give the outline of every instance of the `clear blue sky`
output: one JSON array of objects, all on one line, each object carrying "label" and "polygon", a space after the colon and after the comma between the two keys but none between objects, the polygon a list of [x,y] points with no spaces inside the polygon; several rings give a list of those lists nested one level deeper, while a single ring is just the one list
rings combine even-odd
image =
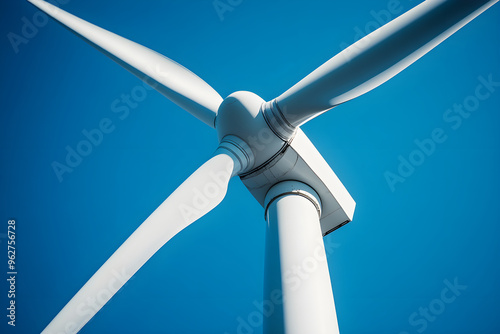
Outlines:
[{"label": "clear blue sky", "polygon": [[[499,333],[500,196],[500,86],[484,86],[483,80],[500,82],[500,5],[496,5],[397,77],[372,92],[332,110],[303,127],[358,203],[353,222],[324,238],[334,246],[328,256],[341,333]],[[1,333],[38,333],[137,226],[188,176],[211,155],[217,144],[214,131],[155,92],[143,90],[139,80],[51,20],[47,24],[27,1],[1,1],[0,6],[1,55],[0,184],[0,223],[1,277],[6,277],[6,234],[8,218],[17,220],[17,328],[6,326],[7,284],[3,278],[0,285]],[[225,97],[235,90],[250,90],[270,101],[380,21],[395,17],[420,2],[415,0],[325,1],[275,1],[253,0],[233,1],[232,10],[219,17],[211,1],[66,0],[63,9],[164,54],[197,73]],[[262,298],[265,223],[262,209],[237,178],[232,181],[226,200],[217,209],[179,234],[150,260],[81,333],[238,333],[239,318],[246,322]],[[112,130],[60,183],[51,166],[54,161],[64,163],[68,147],[75,149],[84,136],[81,131],[96,129],[104,118],[112,121]],[[112,106],[123,94],[139,96],[128,108],[129,113],[114,113]],[[417,163],[391,185],[387,181],[387,171],[396,174],[403,158]],[[25,40],[14,49],[7,36],[22,35],[26,20],[40,25],[35,30],[24,28]],[[436,130],[440,139],[433,149],[428,142]],[[462,116],[453,111],[454,104],[467,107]],[[427,143],[427,154],[422,153],[415,141]],[[444,289],[455,283],[461,286],[455,293]],[[252,333],[262,333],[262,327],[255,326]]]}]

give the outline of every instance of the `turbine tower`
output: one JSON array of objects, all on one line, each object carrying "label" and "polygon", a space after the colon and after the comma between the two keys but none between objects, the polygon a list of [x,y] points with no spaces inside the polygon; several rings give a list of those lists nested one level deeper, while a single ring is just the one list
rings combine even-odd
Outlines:
[{"label": "turbine tower", "polygon": [[[331,284],[322,237],[351,221],[356,203],[321,155],[300,128],[302,124],[335,107],[375,88],[399,73],[498,1],[494,0],[427,0],[358,41],[329,60],[275,99],[267,102],[251,92],[235,92],[224,99],[206,82],[176,62],[145,47],[87,22],[41,0],[28,0],[135,75],[149,84],[169,99],[215,130],[220,144],[210,159],[200,167],[169,196],[101,267],[48,325],[42,333],[77,333],[126,282],[167,242],[180,231],[215,208],[225,197],[229,180],[237,175],[264,209],[267,223],[264,295],[265,300],[279,299],[283,301],[265,321],[264,332],[274,334],[339,333]],[[301,266],[309,266],[308,274],[293,281],[286,276]],[[98,298],[106,301],[97,307],[85,307],[88,300]]]}]

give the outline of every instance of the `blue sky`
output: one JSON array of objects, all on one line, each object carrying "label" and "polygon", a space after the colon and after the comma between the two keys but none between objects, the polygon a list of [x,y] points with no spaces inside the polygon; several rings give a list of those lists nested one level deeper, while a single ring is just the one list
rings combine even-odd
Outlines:
[{"label": "blue sky", "polygon": [[[328,112],[302,127],[358,203],[353,222],[324,238],[331,245],[328,257],[341,333],[499,333],[500,263],[499,223],[500,167],[500,87],[490,83],[500,81],[500,6],[496,5],[398,76],[368,94]],[[143,89],[140,81],[53,21],[45,22],[27,1],[1,1],[0,10],[1,45],[0,200],[2,276],[6,275],[6,222],[14,217],[17,224],[17,326],[11,329],[2,313],[1,333],[31,333],[40,332],[70,298],[129,235],[189,174],[210,157],[218,142],[214,131],[154,91]],[[419,1],[270,1],[252,0],[232,1],[231,10],[219,16],[211,1],[64,0],[62,7],[75,15],[149,47],[181,63],[211,84],[224,97],[237,90],[251,90],[267,100],[273,99],[383,19],[393,18],[416,5]],[[257,310],[254,302],[262,301],[265,222],[262,209],[237,178],[232,181],[225,201],[218,208],[176,236],[151,259],[81,332],[85,333],[238,333],[238,323]],[[51,168],[54,161],[63,163],[67,153],[85,139],[83,131],[98,128],[105,118],[113,123],[100,144],[60,180]],[[123,94],[140,96],[124,115],[113,112],[112,106]],[[8,285],[2,278],[0,307],[6,314]],[[9,40],[10,32],[27,38],[15,48]],[[398,181],[387,182],[388,173],[399,174]],[[454,110],[459,104],[466,108],[461,117]],[[27,21],[39,24],[34,29],[23,28]],[[262,327],[255,326],[252,333],[262,333]],[[455,293],[445,288],[459,284]],[[427,152],[416,143],[427,143]]]}]

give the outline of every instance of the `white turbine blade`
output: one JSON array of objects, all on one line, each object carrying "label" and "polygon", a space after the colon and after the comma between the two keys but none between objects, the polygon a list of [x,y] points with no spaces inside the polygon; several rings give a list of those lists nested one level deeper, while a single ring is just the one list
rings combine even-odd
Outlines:
[{"label": "white turbine blade", "polygon": [[168,241],[180,231],[210,211],[220,203],[225,196],[230,178],[240,170],[239,162],[235,162],[230,155],[218,151],[215,156],[205,163],[174,191],[118,249],[76,294],[50,323],[41,334],[58,333],[77,333],[130,278]]},{"label": "white turbine blade", "polygon": [[368,92],[390,79],[417,60],[499,0],[427,0],[375,31],[350,46],[332,58],[307,76],[276,99],[277,104],[286,121],[293,126],[297,126],[333,107]]},{"label": "white turbine blade", "polygon": [[160,54],[145,47],[94,25],[62,10],[52,4],[39,0],[27,0],[31,3],[52,17],[84,39],[138,77],[146,82],[172,101],[208,125],[214,128],[214,121],[219,106],[222,101],[221,97],[215,90],[199,77],[174,61]]}]

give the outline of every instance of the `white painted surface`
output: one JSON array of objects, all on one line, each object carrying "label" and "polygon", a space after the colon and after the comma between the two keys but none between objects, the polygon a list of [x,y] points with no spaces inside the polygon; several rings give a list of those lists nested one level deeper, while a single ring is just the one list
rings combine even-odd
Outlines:
[{"label": "white painted surface", "polygon": [[267,317],[264,329],[265,334],[285,333],[290,334],[302,334],[306,333],[325,334],[339,333],[331,283],[320,225],[318,209],[320,205],[319,196],[309,187],[299,182],[291,181],[285,181],[272,188],[266,198],[266,218],[268,222],[266,248],[266,278],[264,298],[269,300],[272,293],[281,290],[283,298],[282,311],[276,306],[275,311]]}]

